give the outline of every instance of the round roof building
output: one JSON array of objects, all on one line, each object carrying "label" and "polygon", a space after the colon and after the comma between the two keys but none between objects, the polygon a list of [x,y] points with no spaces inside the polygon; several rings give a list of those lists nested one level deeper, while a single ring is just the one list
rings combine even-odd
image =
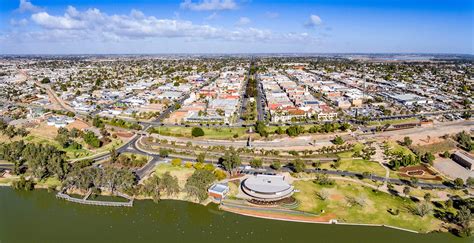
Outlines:
[{"label": "round roof building", "polygon": [[288,197],[292,195],[294,191],[294,187],[284,180],[284,176],[278,175],[256,175],[246,179],[242,181],[241,186],[242,191],[249,196],[254,199],[262,201],[275,201],[283,199]]}]

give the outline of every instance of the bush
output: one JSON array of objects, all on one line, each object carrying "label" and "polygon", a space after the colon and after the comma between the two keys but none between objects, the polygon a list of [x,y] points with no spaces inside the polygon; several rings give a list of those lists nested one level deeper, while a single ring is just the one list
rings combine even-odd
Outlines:
[{"label": "bush", "polygon": [[176,167],[181,166],[182,162],[182,160],[178,158],[175,158],[171,160],[171,164]]},{"label": "bush", "polygon": [[204,131],[200,128],[198,127],[194,127],[192,130],[192,135],[193,137],[197,137],[204,136],[205,135]]}]

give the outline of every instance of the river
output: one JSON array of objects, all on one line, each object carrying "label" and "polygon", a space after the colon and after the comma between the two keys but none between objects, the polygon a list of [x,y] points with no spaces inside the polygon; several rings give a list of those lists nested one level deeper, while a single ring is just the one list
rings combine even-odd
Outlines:
[{"label": "river", "polygon": [[29,192],[16,191],[8,187],[0,187],[0,243],[19,242],[160,242],[166,243],[173,242],[191,242],[195,243],[232,242],[248,243],[255,242],[324,242],[397,243],[401,242],[405,243],[416,242],[442,243],[473,242],[473,239],[462,239],[447,233],[417,234],[379,227],[328,225],[288,222],[261,219],[243,216],[221,211],[214,205],[205,207],[201,205],[180,201],[164,200],[156,204],[150,200],[142,201],[136,201],[133,208],[117,208],[80,205],[56,199],[54,194],[41,189]]}]

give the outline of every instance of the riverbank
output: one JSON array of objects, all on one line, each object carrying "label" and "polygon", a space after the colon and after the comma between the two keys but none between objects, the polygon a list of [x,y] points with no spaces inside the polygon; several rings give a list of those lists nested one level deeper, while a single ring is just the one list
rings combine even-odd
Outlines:
[{"label": "riverbank", "polygon": [[[252,211],[253,210],[247,210],[232,208],[225,206],[221,206],[220,209],[229,212],[250,217],[254,217],[258,218],[283,221],[305,223],[321,224],[338,225],[363,226],[376,227],[385,227],[417,234],[421,232],[419,232],[412,230],[389,225],[377,224],[349,223],[339,222],[336,220],[332,219],[328,221],[323,221],[328,217],[306,217],[302,216],[280,215],[276,214]],[[430,231],[426,233],[431,233]]]}]

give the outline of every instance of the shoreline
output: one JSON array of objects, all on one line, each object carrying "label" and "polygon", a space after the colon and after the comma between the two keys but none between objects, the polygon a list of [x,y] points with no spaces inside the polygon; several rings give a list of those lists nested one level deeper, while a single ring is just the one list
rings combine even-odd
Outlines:
[{"label": "shoreline", "polygon": [[[216,204],[218,209],[226,212],[244,216],[249,217],[280,221],[290,222],[305,223],[315,224],[338,225],[358,226],[377,227],[384,227],[416,234],[427,234],[441,231],[420,232],[413,230],[400,227],[382,224],[353,223],[339,222],[334,219],[330,219],[329,221],[297,219],[293,219],[288,217],[283,216],[279,217],[275,214],[271,215],[259,215],[255,213],[246,212],[252,210],[246,210],[243,213],[242,210],[234,209],[234,210],[229,207]],[[212,201],[208,199],[201,203],[195,202],[193,201],[175,198],[161,198],[160,200],[182,201],[190,203],[197,204],[207,207]],[[139,197],[134,197],[134,200],[143,201],[148,200],[152,200],[151,198]],[[0,187],[9,187],[14,190],[10,184],[0,184]],[[48,188],[43,187],[39,187],[32,190],[32,191],[37,189],[42,190],[48,190]],[[80,203],[69,201],[67,201],[71,203],[80,204]],[[58,192],[57,189],[53,191]],[[112,196],[110,195],[104,195],[107,196]]]},{"label": "shoreline", "polygon": [[376,224],[354,223],[349,223],[333,221],[333,218],[329,221],[317,221],[313,220],[295,219],[286,218],[282,217],[266,216],[249,213],[241,212],[238,210],[232,210],[227,207],[223,207],[219,206],[219,210],[220,209],[227,212],[245,216],[250,217],[265,219],[281,221],[289,222],[308,223],[315,224],[338,225],[358,226],[379,227],[384,227],[403,231],[418,234],[428,234],[432,232],[420,232],[413,230],[408,229],[389,225],[381,224]]}]

